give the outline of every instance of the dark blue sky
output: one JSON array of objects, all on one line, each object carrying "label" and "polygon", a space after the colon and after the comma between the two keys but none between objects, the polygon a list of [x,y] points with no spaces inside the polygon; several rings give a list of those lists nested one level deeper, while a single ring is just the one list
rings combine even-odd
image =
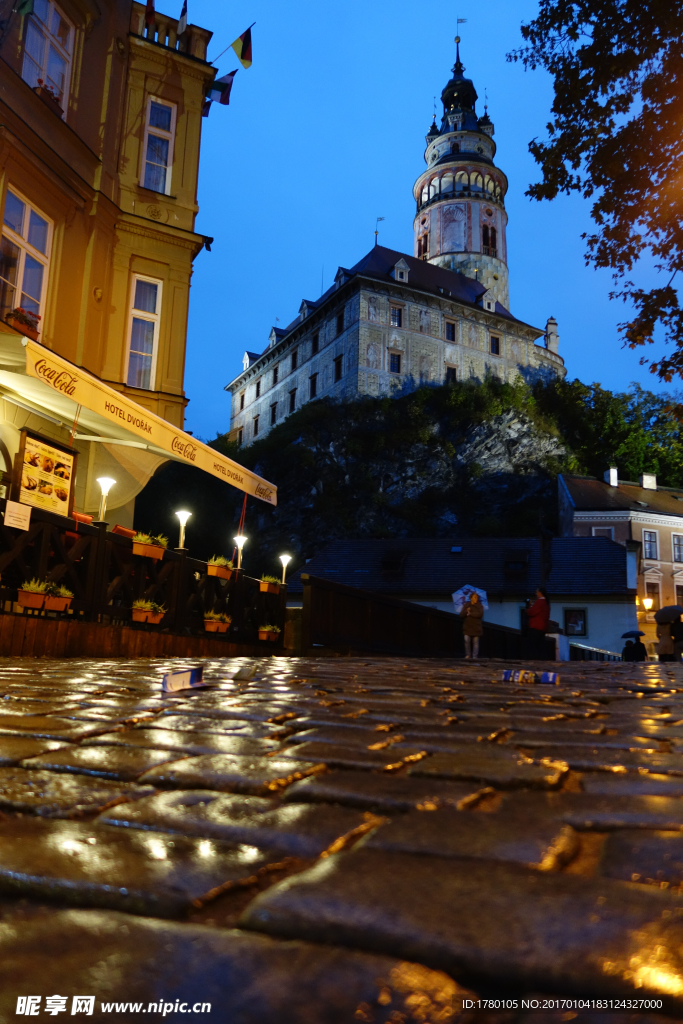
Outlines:
[{"label": "dark blue sky", "polygon": [[[352,267],[372,245],[376,216],[382,216],[380,243],[412,255],[413,183],[424,167],[423,154],[435,97],[440,121],[439,97],[455,60],[456,15],[469,18],[460,29],[462,58],[479,94],[478,113],[487,90],[498,150],[496,161],[510,179],[507,197],[511,312],[541,328],[551,314],[559,321],[560,349],[570,376],[624,390],[632,380],[659,391],[658,381],[639,362],[639,354],[622,349],[616,328],[625,307],[609,299],[611,275],[585,267],[581,232],[590,228],[588,203],[575,196],[539,205],[523,195],[539,172],[527,150],[529,140],[544,133],[552,97],[549,77],[506,62],[506,53],[521,45],[520,24],[534,15],[536,4],[530,0],[493,0],[474,9],[437,0],[347,0],[338,6],[306,0],[234,0],[229,4],[189,0],[189,20],[214,31],[208,58],[213,59],[253,21],[254,66],[237,72],[230,107],[214,105],[203,127],[197,230],[216,238],[211,253],[202,252],[195,263],[191,295],[186,370],[187,428],[207,440],[229,429],[229,399],[223,388],[240,370],[244,350],[262,351],[277,317],[283,327],[295,317],[302,298],[316,298],[331,283],[338,266]],[[219,76],[239,66],[231,49],[218,60]],[[182,1],[159,0],[159,9],[178,18]]]}]

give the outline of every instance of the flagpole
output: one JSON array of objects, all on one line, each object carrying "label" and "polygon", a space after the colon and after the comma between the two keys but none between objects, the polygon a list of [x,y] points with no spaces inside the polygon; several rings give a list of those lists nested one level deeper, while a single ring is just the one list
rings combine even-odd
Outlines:
[{"label": "flagpole", "polygon": [[[217,62],[220,58],[226,51],[232,47],[232,42],[215,58],[208,63],[213,64]],[[249,29],[253,28],[256,23],[257,22],[253,22],[246,31],[249,31]]]}]

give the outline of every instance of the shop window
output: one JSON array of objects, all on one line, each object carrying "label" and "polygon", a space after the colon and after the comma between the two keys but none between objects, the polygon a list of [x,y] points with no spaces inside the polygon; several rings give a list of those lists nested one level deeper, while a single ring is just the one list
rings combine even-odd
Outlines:
[{"label": "shop window", "polygon": [[402,327],[402,309],[398,307],[391,307],[390,318],[391,326],[396,327]]},{"label": "shop window", "polygon": [[309,398],[314,400],[317,396],[317,384],[318,374],[316,373],[309,378]]},{"label": "shop window", "polygon": [[587,634],[587,618],[586,609],[564,609],[564,628],[565,634],[569,637],[585,637]]},{"label": "shop window", "polygon": [[18,307],[40,316],[46,287],[51,237],[51,223],[15,191],[8,188],[6,192],[0,250],[0,314],[3,318],[8,311]]},{"label": "shop window", "polygon": [[390,353],[389,360],[389,369],[391,373],[401,374],[401,355],[397,353]]},{"label": "shop window", "polygon": [[457,381],[457,371],[455,367],[451,366],[446,366],[446,384],[455,384]]},{"label": "shop window", "polygon": [[154,97],[148,97],[143,151],[144,157],[140,184],[150,190],[164,194],[170,194],[176,117],[176,106]]},{"label": "shop window", "polygon": [[341,381],[342,377],[343,363],[343,356],[340,356],[334,359],[334,383]]},{"label": "shop window", "polygon": [[73,27],[56,5],[49,0],[34,0],[32,13],[26,23],[22,72],[22,77],[32,89],[42,84],[53,94],[63,111],[67,106],[70,81],[74,33]]},{"label": "shop window", "polygon": [[162,281],[134,275],[133,280],[129,330],[129,353],[126,380],[128,385],[150,391],[154,388],[160,321],[162,290]]},{"label": "shop window", "polygon": [[312,336],[311,343],[311,354],[314,355],[319,352],[319,332],[315,332]]},{"label": "shop window", "polygon": [[646,582],[645,586],[646,590],[645,596],[653,601],[650,611],[650,613],[654,613],[661,607],[660,596],[660,586],[658,582]]},{"label": "shop window", "polygon": [[445,326],[446,340],[449,341],[455,341],[455,328],[456,326],[454,322],[447,321]]},{"label": "shop window", "polygon": [[643,530],[643,556],[645,559],[656,560],[658,559],[658,539],[656,531]]},{"label": "shop window", "polygon": [[277,418],[277,403],[273,403],[270,407],[270,425],[272,426],[276,424]]},{"label": "shop window", "polygon": [[500,338],[496,336],[490,336],[490,350],[491,354],[500,355]]},{"label": "shop window", "polygon": [[289,392],[289,413],[293,413],[296,409],[296,387]]}]

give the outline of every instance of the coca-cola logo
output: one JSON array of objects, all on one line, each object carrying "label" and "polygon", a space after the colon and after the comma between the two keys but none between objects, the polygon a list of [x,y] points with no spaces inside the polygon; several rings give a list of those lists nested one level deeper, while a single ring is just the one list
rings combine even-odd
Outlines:
[{"label": "coca-cola logo", "polygon": [[172,451],[191,461],[196,461],[197,449],[195,444],[177,435],[173,437],[172,446]]},{"label": "coca-cola logo", "polygon": [[271,502],[273,493],[272,489],[266,487],[260,483],[256,487],[255,492],[255,496],[267,501]]},{"label": "coca-cola logo", "polygon": [[50,365],[46,360],[41,358],[35,364],[35,369],[37,374],[40,378],[44,379],[55,389],[71,397],[75,394],[78,378],[72,374]]}]

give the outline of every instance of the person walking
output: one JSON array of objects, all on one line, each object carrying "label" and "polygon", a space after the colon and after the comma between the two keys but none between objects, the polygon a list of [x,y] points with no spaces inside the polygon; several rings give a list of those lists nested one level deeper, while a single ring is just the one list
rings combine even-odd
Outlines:
[{"label": "person walking", "polygon": [[635,646],[632,640],[627,640],[622,651],[622,662],[632,662],[635,660],[634,655],[635,654],[634,647]]},{"label": "person walking", "polygon": [[677,619],[672,622],[670,631],[674,646],[674,659],[677,663],[681,661],[681,656],[683,653],[683,623],[680,614]]},{"label": "person walking", "polygon": [[643,642],[638,638],[633,646],[633,652],[631,660],[635,662],[644,662],[648,660],[647,649]]},{"label": "person walking", "polygon": [[527,612],[527,639],[528,657],[532,659],[545,659],[545,635],[550,619],[550,606],[546,590],[543,586],[536,589],[536,599]]},{"label": "person walking", "polygon": [[480,638],[483,634],[483,618],[484,610],[478,594],[473,592],[468,601],[464,604],[459,616],[464,619],[463,624],[463,633],[465,645],[465,659],[478,659]]},{"label": "person walking", "polygon": [[656,649],[660,662],[672,662],[675,660],[674,651],[674,640],[672,636],[672,623],[657,624],[656,633],[658,640]]}]

